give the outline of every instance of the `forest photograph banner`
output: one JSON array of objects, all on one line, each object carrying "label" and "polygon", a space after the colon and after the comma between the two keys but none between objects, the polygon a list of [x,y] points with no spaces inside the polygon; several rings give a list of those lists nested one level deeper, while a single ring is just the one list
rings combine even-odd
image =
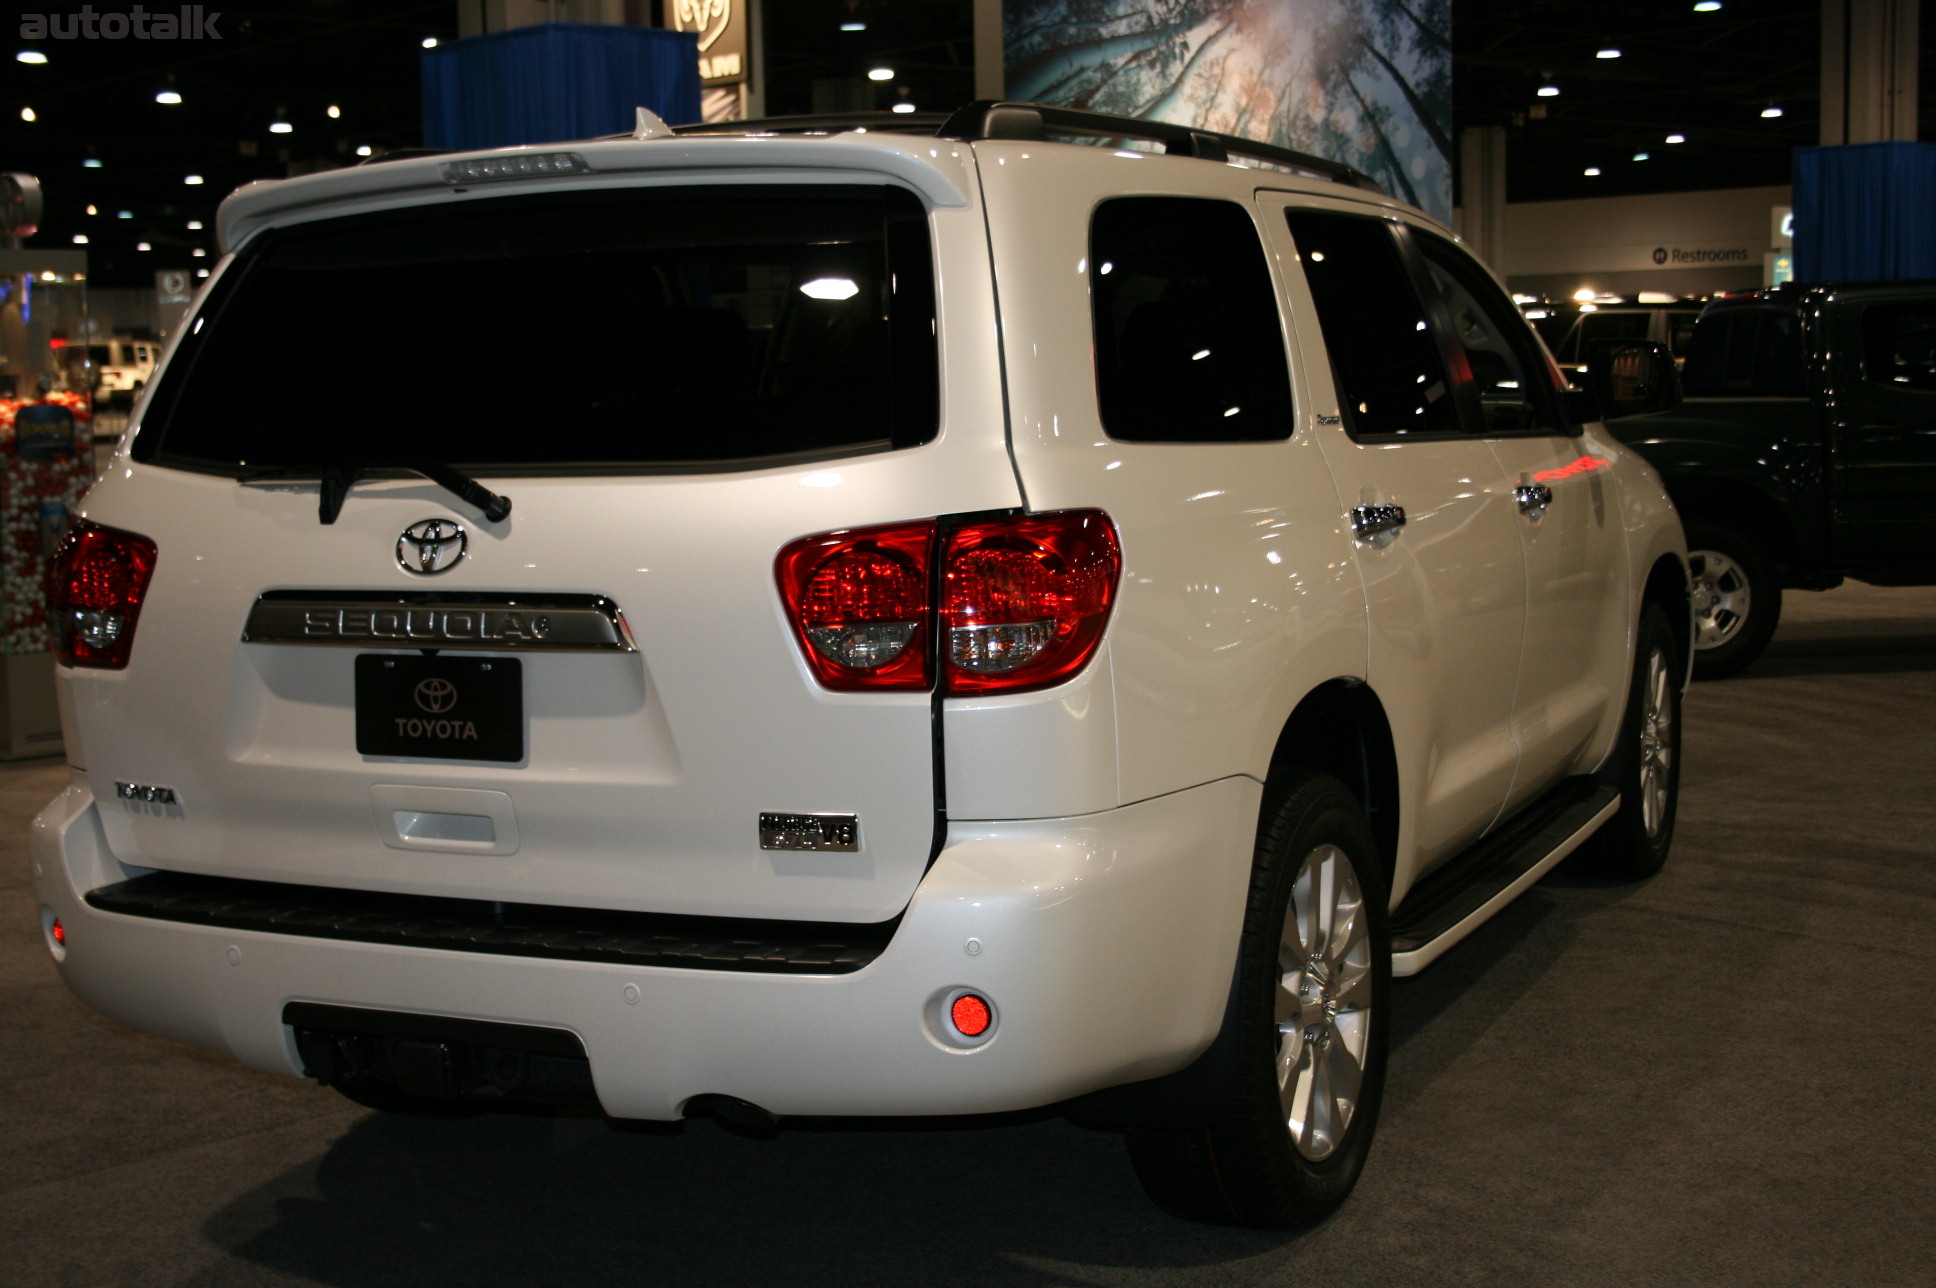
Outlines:
[{"label": "forest photograph banner", "polygon": [[1349,164],[1370,175],[1385,191],[1449,222],[1451,215],[1451,0],[1004,0],[1005,97],[1190,126],[1266,142]]}]

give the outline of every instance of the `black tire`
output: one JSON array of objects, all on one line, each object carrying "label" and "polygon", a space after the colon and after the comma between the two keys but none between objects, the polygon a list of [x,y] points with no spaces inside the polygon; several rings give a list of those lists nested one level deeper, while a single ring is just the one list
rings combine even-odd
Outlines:
[{"label": "black tire", "polygon": [[1621,791],[1621,807],[1582,848],[1582,856],[1595,871],[1620,880],[1641,880],[1660,871],[1671,849],[1677,807],[1680,764],[1681,689],[1679,649],[1666,613],[1656,604],[1644,607],[1638,627],[1634,669],[1618,744],[1598,778]]},{"label": "black tire", "polygon": [[1342,1203],[1359,1179],[1375,1128],[1386,1066],[1390,949],[1384,871],[1360,805],[1342,784],[1326,776],[1301,774],[1267,789],[1240,947],[1236,989],[1217,1046],[1232,1053],[1217,1066],[1216,1113],[1208,1126],[1189,1130],[1134,1128],[1126,1136],[1137,1175],[1150,1196],[1165,1209],[1187,1219],[1269,1229],[1298,1229],[1320,1221]]},{"label": "black tire", "polygon": [[1782,604],[1782,587],[1779,575],[1760,544],[1742,532],[1725,525],[1694,521],[1686,526],[1695,621],[1693,677],[1700,681],[1732,675],[1750,664],[1765,649],[1778,623]]}]

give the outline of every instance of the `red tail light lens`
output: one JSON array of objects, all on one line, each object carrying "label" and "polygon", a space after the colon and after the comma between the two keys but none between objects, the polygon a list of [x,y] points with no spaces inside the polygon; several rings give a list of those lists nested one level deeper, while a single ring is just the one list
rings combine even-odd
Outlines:
[{"label": "red tail light lens", "polygon": [[[944,694],[1022,691],[1058,683],[1082,669],[1101,639],[1120,579],[1121,555],[1113,524],[1100,511],[1071,511],[1000,519],[961,527],[949,533],[940,578]],[[825,534],[793,542],[782,551],[776,566],[783,598],[807,659],[821,684],[837,690],[926,690],[933,682],[929,660],[936,523],[927,522]]]},{"label": "red tail light lens", "polygon": [[49,597],[49,621],[57,659],[64,665],[119,669],[128,665],[138,614],[156,562],[157,546],[147,538],[80,520],[69,532],[55,558]]},{"label": "red tail light lens", "polygon": [[1120,578],[1121,558],[1116,533],[1108,517],[1098,511],[1067,511],[999,520],[962,527],[951,534],[944,563],[941,620],[946,646],[946,690],[952,694],[1020,691],[1058,683],[1082,669],[1102,637]]},{"label": "red tail light lens", "polygon": [[791,543],[779,554],[777,572],[784,601],[807,658],[821,684],[835,690],[925,690],[931,686],[928,638],[931,610],[929,600],[934,525],[932,521],[819,535]]}]

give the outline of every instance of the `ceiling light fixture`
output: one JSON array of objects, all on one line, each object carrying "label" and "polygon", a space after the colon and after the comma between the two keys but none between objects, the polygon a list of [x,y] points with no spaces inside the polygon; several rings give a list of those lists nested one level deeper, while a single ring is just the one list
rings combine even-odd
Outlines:
[{"label": "ceiling light fixture", "polygon": [[183,101],[182,95],[173,89],[157,92],[154,101],[159,104],[168,105],[180,105]]},{"label": "ceiling light fixture", "polygon": [[204,183],[204,179],[202,175],[198,174],[190,174],[185,176],[183,181],[186,186],[199,186]]},{"label": "ceiling light fixture", "polygon": [[1595,177],[1600,176],[1602,172],[1599,167],[1588,167],[1583,170],[1583,175],[1589,177]]},{"label": "ceiling light fixture", "polygon": [[99,158],[93,157],[88,157],[83,160],[82,164],[84,168],[94,169],[103,167],[103,163]]},{"label": "ceiling light fixture", "polygon": [[270,133],[285,134],[293,133],[293,125],[285,120],[278,120],[271,123],[268,128]]},{"label": "ceiling light fixture", "polygon": [[32,107],[23,107],[20,113],[20,117],[23,122],[33,123],[37,120],[37,115]]},{"label": "ceiling light fixture", "polygon": [[186,225],[187,229],[193,231],[202,230],[204,226],[203,222],[199,220],[189,220]]},{"label": "ceiling light fixture", "polygon": [[891,109],[894,113],[906,114],[915,112],[917,109],[913,103],[904,101],[895,103]]},{"label": "ceiling light fixture", "polygon": [[1783,109],[1777,106],[1772,105],[1763,109],[1759,115],[1764,119],[1770,119],[1779,118],[1785,115]]},{"label": "ceiling light fixture", "polygon": [[339,106],[332,104],[326,108],[326,115],[331,119],[340,119],[342,113]]},{"label": "ceiling light fixture", "polygon": [[1676,133],[1666,136],[1664,141],[1669,144],[1680,144],[1685,142],[1686,140],[1684,135]]},{"label": "ceiling light fixture", "polygon": [[49,60],[45,53],[35,50],[21,50],[16,55],[16,59],[19,63],[34,65],[45,65]]},{"label": "ceiling light fixture", "polygon": [[1538,88],[1536,92],[1537,96],[1543,98],[1554,97],[1559,95],[1561,91],[1558,86],[1544,85]]},{"label": "ceiling light fixture", "polygon": [[438,39],[434,37],[426,37],[420,42],[423,49],[432,49],[437,47],[439,43]]},{"label": "ceiling light fixture", "polygon": [[1650,153],[1645,151],[1634,153],[1632,159],[1636,162],[1646,161],[1650,159]]},{"label": "ceiling light fixture", "polygon": [[1602,48],[1596,52],[1596,58],[1602,60],[1619,59],[1622,55],[1622,51],[1616,48]]},{"label": "ceiling light fixture", "polygon": [[841,24],[839,29],[844,32],[861,32],[867,30],[867,23],[859,21],[846,22]]},{"label": "ceiling light fixture", "polygon": [[869,70],[866,75],[870,81],[883,82],[893,80],[895,73],[891,68],[883,67],[877,67]]},{"label": "ceiling light fixture", "polygon": [[1723,7],[1720,0],[1699,0],[1693,6],[1693,11],[1702,13],[1718,11]]}]

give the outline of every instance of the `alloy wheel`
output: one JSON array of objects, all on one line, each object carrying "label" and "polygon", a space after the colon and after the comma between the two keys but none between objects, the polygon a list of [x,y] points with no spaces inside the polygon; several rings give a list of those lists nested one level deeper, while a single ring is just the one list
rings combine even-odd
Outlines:
[{"label": "alloy wheel", "polygon": [[1700,649],[1712,649],[1727,643],[1740,633],[1748,618],[1752,603],[1752,587],[1742,567],[1724,553],[1713,550],[1690,551],[1691,588],[1696,632],[1695,646]]},{"label": "alloy wheel", "polygon": [[1337,845],[1323,844],[1306,855],[1297,874],[1280,941],[1275,1017],[1278,1033],[1277,1076],[1281,1109],[1293,1142],[1305,1158],[1319,1162],[1333,1153],[1343,1140],[1361,1096],[1368,1045],[1373,988],[1370,931],[1360,882],[1349,856]]}]

